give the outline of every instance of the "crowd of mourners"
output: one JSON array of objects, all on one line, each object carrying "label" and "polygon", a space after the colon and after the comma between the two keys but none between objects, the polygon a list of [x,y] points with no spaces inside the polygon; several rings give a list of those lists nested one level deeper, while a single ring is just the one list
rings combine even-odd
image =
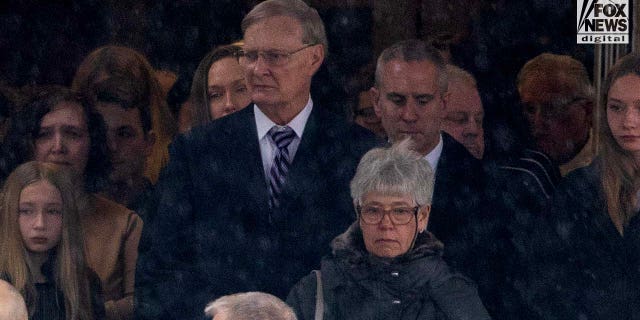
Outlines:
[{"label": "crowd of mourners", "polygon": [[[571,56],[544,53],[526,62],[516,80],[521,112],[530,139],[498,158],[487,154],[489,139],[485,136],[483,102],[473,75],[447,62],[447,53],[419,39],[403,40],[385,48],[353,92],[352,119],[345,119],[314,103],[310,83],[329,52],[324,26],[316,10],[299,0],[267,0],[255,6],[242,20],[242,41],[217,47],[202,59],[186,91],[183,80],[153,69],[145,57],[131,48],[110,45],[93,50],[78,67],[71,86],[33,85],[2,94],[7,113],[0,132],[0,320],[181,319],[307,319],[640,319],[640,53],[622,56],[609,71],[597,97],[585,66]],[[505,144],[516,138],[512,127],[497,130]]]}]

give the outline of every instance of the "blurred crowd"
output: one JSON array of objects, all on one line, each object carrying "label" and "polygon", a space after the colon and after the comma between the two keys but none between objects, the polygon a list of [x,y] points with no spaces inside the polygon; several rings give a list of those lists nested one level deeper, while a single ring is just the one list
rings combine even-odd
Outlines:
[{"label": "blurred crowd", "polygon": [[[317,11],[300,0],[267,0],[256,5],[241,19],[242,40],[212,48],[188,76],[154,68],[141,52],[125,46],[109,45],[96,48],[79,63],[70,86],[43,84],[0,87],[0,319],[364,319],[640,319],[640,54],[624,55],[608,72],[600,96],[596,95],[588,69],[575,57],[548,51],[522,63],[512,84],[517,90],[517,101],[502,98],[491,87],[492,75],[457,64],[449,47],[438,42],[408,39],[390,45],[348,80],[343,114],[322,103],[333,93],[312,91],[313,83],[331,80],[315,77],[327,58],[329,45],[324,23]],[[485,116],[485,104],[508,105],[512,116],[491,123]]]}]

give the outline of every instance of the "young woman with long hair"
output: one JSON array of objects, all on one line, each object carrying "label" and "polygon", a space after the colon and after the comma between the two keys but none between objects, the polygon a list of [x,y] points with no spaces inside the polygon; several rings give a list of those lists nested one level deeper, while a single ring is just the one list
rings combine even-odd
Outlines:
[{"label": "young woman with long hair", "polygon": [[[538,264],[532,283],[547,283],[548,292],[559,295],[555,299],[557,313],[553,314],[554,307],[542,307],[541,310],[554,318],[615,319],[634,319],[640,312],[640,218],[638,214],[640,204],[640,54],[634,53],[621,58],[609,71],[603,87],[600,106],[598,131],[601,150],[591,165],[571,172],[561,183],[554,196],[550,210],[543,213],[550,225],[551,233],[541,237],[540,244],[550,244],[544,255],[534,264]],[[547,229],[544,224],[538,229]]]}]

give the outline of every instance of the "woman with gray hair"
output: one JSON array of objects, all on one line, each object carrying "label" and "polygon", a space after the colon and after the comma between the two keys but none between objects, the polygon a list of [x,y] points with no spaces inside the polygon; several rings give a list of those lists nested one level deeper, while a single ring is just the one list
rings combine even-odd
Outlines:
[{"label": "woman with gray hair", "polygon": [[451,271],[441,257],[443,246],[430,232],[426,231],[433,190],[434,176],[433,171],[427,162],[409,148],[409,141],[405,140],[388,148],[376,148],[365,154],[359,163],[356,174],[351,183],[351,194],[358,219],[345,232],[332,241],[332,254],[322,260],[321,270],[313,272],[296,284],[290,292],[287,301],[301,320],[326,319],[489,319],[472,281]]}]

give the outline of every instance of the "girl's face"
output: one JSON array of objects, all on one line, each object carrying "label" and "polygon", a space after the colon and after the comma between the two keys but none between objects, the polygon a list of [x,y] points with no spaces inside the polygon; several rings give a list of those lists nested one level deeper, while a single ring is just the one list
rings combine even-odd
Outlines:
[{"label": "girl's face", "polygon": [[35,143],[35,160],[46,162],[54,163],[72,168],[76,173],[80,174],[84,173],[89,156],[90,144],[90,138],[85,116],[83,109],[79,104],[70,102],[61,102],[42,118],[39,131]]},{"label": "girl's face", "polygon": [[640,77],[634,74],[621,77],[614,81],[608,93],[608,98],[606,102],[607,121],[610,129],[615,140],[623,150],[630,152],[639,164],[640,162]]},{"label": "girl's face", "polygon": [[18,219],[20,230],[24,244],[28,251],[34,253],[45,253],[57,246],[61,239],[63,218],[63,204],[61,195],[58,189],[46,180],[40,180],[25,187],[20,194],[18,214]]}]

